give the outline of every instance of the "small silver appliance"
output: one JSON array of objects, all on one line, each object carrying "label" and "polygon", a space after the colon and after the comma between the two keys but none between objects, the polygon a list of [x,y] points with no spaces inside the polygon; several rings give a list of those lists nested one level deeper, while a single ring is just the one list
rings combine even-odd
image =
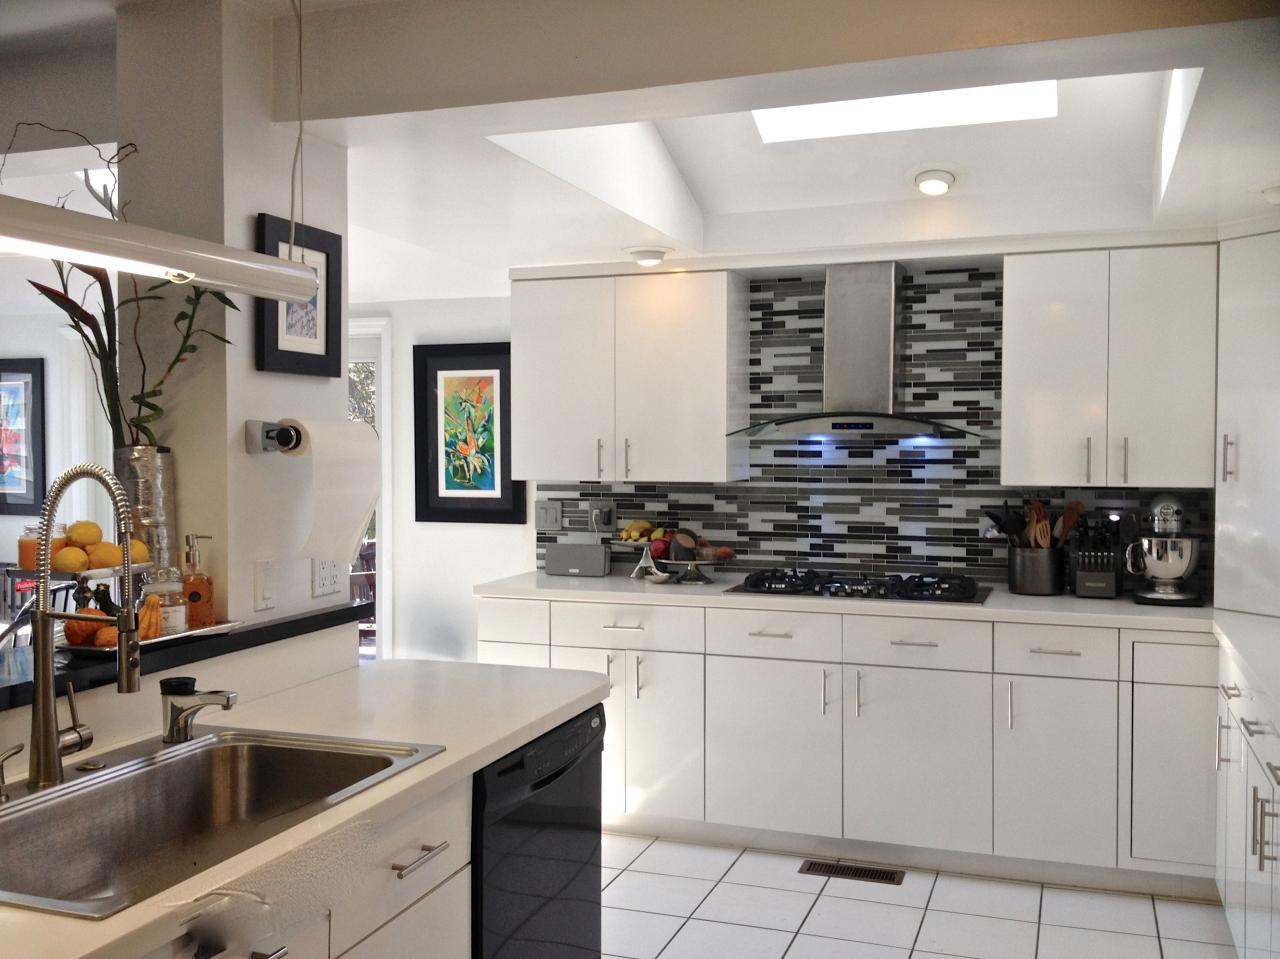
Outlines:
[{"label": "small silver appliance", "polygon": [[1183,606],[1200,606],[1203,600],[1187,581],[1195,571],[1199,550],[1198,538],[1183,535],[1184,513],[1181,501],[1168,494],[1161,494],[1152,501],[1150,510],[1151,536],[1144,536],[1126,546],[1126,567],[1130,573],[1145,576],[1150,585],[1134,591],[1134,601],[1141,604]]}]

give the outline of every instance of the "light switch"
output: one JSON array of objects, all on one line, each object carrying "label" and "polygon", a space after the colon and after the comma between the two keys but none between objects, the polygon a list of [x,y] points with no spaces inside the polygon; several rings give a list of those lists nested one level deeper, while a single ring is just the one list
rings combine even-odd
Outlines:
[{"label": "light switch", "polygon": [[271,559],[254,560],[253,569],[253,606],[254,612],[275,608],[275,600],[274,563]]},{"label": "light switch", "polygon": [[535,505],[535,529],[540,530],[557,531],[562,529],[563,519],[563,509],[561,501],[555,500],[536,500]]}]

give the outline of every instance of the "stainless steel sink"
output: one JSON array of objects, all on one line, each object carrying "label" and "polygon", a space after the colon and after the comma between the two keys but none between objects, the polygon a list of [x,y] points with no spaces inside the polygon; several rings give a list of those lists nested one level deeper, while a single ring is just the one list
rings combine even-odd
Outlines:
[{"label": "stainless steel sink", "polygon": [[179,745],[164,746],[156,739],[97,756],[104,769],[69,768],[66,784],[0,804],[0,903],[99,920],[160,892],[279,833],[410,766],[441,752],[444,747],[303,736],[221,729]]}]

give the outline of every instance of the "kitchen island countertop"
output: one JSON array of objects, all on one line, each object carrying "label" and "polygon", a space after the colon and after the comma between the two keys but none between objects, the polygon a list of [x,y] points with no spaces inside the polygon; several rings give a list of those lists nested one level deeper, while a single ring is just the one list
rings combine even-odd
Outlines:
[{"label": "kitchen island countertop", "polygon": [[377,818],[376,806],[411,790],[414,803],[432,798],[497,759],[602,701],[609,693],[606,677],[582,671],[531,669],[458,662],[390,660],[358,666],[236,707],[229,712],[202,715],[196,727],[211,725],[400,742],[444,745],[444,751],[161,893],[102,921],[54,915],[0,905],[0,952],[8,959],[69,959],[144,956],[183,933],[182,921],[200,910],[192,903],[216,890],[236,886],[237,880],[356,820]]}]

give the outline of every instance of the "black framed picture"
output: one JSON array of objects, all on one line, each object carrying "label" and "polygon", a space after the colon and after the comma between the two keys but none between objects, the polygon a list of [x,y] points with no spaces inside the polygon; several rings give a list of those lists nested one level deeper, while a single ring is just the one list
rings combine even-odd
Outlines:
[{"label": "black framed picture", "polygon": [[46,491],[44,392],[44,360],[39,358],[9,359],[0,358],[0,514],[17,515],[37,515],[40,511]]},{"label": "black framed picture", "polygon": [[508,343],[415,345],[414,349],[415,483],[416,520],[420,522],[521,523],[526,522],[525,483],[510,479],[510,347]]},{"label": "black framed picture", "polygon": [[[255,356],[257,370],[316,376],[341,377],[342,321],[342,239],[340,235],[295,222],[293,258],[315,268],[319,279],[317,294],[308,303],[298,304],[258,298],[255,307]],[[259,212],[257,219],[256,244],[258,252],[289,259],[289,220]]]}]

